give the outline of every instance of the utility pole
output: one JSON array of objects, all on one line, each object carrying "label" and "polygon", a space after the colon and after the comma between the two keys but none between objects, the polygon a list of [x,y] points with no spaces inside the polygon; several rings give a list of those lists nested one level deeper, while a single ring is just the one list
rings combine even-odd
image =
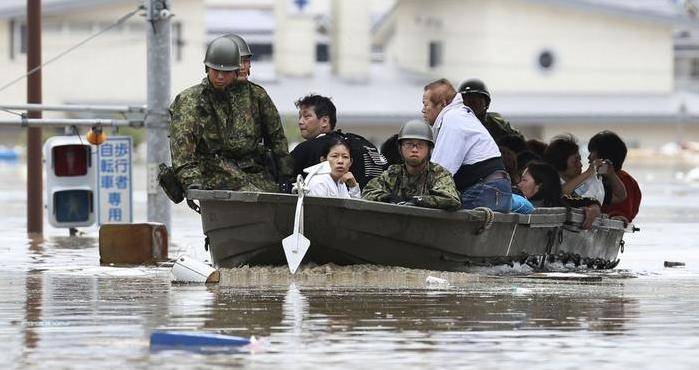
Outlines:
[{"label": "utility pole", "polygon": [[[43,205],[42,150],[42,129],[38,127],[28,127],[27,132],[27,233],[41,235],[43,232]],[[27,0],[27,68],[28,72],[41,65],[41,0]],[[42,100],[42,72],[40,69],[29,75],[27,81],[27,104],[35,103],[40,104]],[[28,111],[28,118],[42,118],[42,111]]]},{"label": "utility pole", "polygon": [[146,21],[147,47],[147,111],[145,120],[147,143],[147,218],[149,222],[158,222],[166,225],[168,232],[172,232],[170,225],[170,204],[168,199],[157,184],[158,163],[170,163],[170,156],[168,136],[170,120],[169,112],[170,92],[171,83],[170,54],[171,47],[170,0],[148,0]]}]

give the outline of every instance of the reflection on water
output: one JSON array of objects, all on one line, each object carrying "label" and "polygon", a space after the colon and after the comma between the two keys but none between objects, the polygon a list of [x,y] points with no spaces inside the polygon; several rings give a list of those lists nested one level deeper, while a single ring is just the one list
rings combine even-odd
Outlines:
[{"label": "reflection on water", "polygon": [[[695,352],[699,345],[699,267],[694,218],[699,191],[673,184],[642,183],[648,204],[638,219],[643,232],[628,236],[621,269],[608,272],[585,272],[586,280],[541,279],[526,267],[481,269],[468,273],[450,273],[369,266],[310,266],[290,278],[287,268],[243,268],[224,271],[220,286],[171,285],[167,269],[146,267],[122,268],[99,266],[96,227],[77,237],[68,237],[66,231],[48,228],[45,237],[28,238],[24,232],[24,189],[7,167],[0,169],[0,200],[5,202],[0,233],[0,363],[20,368],[193,368],[254,367],[265,368],[329,368],[352,369],[369,364],[378,368],[422,369],[434,367],[520,369],[600,368],[696,368]],[[179,349],[151,352],[148,341],[152,330],[201,331],[262,338],[264,346],[242,352],[192,352]],[[200,220],[185,209],[174,208],[173,224],[177,225],[171,256],[194,247],[201,253]],[[662,260],[686,261],[686,268],[663,269]],[[424,283],[429,275],[448,280],[449,284],[432,286]],[[136,209],[144,210],[145,195],[137,188]],[[690,221],[679,216],[681,209]]]}]

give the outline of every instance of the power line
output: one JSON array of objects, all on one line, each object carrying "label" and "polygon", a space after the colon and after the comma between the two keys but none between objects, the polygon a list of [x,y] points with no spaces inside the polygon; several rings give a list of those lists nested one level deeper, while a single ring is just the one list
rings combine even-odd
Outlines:
[{"label": "power line", "polygon": [[93,39],[122,24],[127,20],[135,15],[140,11],[145,9],[145,5],[140,5],[134,10],[126,14],[110,25],[98,32],[90,36],[78,43],[29,71],[6,84],[0,87],[0,92],[1,92],[18,82],[38,71],[49,64],[61,58],[72,51],[82,46]]}]

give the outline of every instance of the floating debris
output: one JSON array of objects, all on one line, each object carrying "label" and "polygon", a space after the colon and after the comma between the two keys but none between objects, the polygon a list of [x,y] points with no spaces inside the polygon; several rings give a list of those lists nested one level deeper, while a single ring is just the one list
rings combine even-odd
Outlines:
[{"label": "floating debris", "polygon": [[220,347],[236,347],[248,345],[252,343],[251,339],[214,333],[183,332],[171,331],[156,331],[151,334],[150,341],[151,347],[197,347],[211,346]]},{"label": "floating debris", "polygon": [[425,283],[429,286],[449,286],[449,284],[448,280],[432,276],[427,276]]},{"label": "floating debris", "polygon": [[184,255],[177,258],[171,270],[172,277],[171,281],[175,283],[218,283],[220,279],[220,273],[209,265],[193,258],[189,256]]},{"label": "floating debris", "polygon": [[684,267],[686,263],[682,262],[668,261],[664,261],[664,267],[668,268],[679,267]]}]

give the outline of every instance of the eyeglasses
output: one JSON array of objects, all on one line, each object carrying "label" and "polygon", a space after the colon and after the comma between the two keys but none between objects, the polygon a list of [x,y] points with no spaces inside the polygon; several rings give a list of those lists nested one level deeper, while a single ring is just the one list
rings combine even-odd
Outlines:
[{"label": "eyeglasses", "polygon": [[401,141],[401,147],[405,149],[411,149],[415,148],[420,149],[424,149],[427,147],[427,143],[422,141],[411,142],[407,141],[403,141],[402,143]]}]

